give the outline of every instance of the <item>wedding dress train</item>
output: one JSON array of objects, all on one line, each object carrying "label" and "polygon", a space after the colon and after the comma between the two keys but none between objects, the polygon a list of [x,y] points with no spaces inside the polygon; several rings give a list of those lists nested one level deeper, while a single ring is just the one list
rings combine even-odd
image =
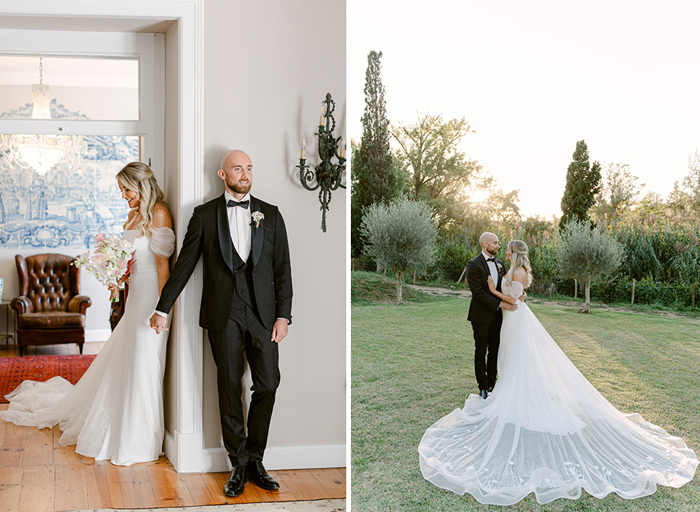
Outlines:
[{"label": "wedding dress train", "polygon": [[[657,485],[679,487],[692,480],[699,461],[695,452],[687,447],[683,440],[646,421],[638,414],[623,414],[610,404],[582,375],[553,340],[525,303],[519,302],[515,312],[504,311],[498,358],[499,378],[491,395],[485,400],[477,395],[470,395],[463,406],[438,421],[425,432],[418,449],[423,477],[435,485],[461,495],[468,492],[483,504],[512,505],[534,491],[538,503],[546,503],[558,498],[578,499],[582,489],[599,499],[613,491],[627,500],[653,494]],[[503,292],[517,298],[522,294],[522,285],[515,280],[510,287],[504,281]]]},{"label": "wedding dress train", "polygon": [[109,460],[116,465],[126,465],[158,459],[161,453],[164,434],[164,423],[162,389],[166,352],[167,332],[159,335],[149,326],[149,319],[158,300],[159,293],[155,253],[168,258],[174,249],[174,233],[168,228],[158,228],[152,237],[138,236],[136,230],[126,230],[124,237],[135,244],[136,250],[129,280],[129,292],[123,316],[98,355],[75,387],[62,377],[55,377],[45,382],[25,381],[7,396],[10,401],[9,409],[0,413],[4,420],[20,425],[50,428],[58,424],[63,433],[60,439],[60,445],[76,445],[76,452],[100,460]]}]

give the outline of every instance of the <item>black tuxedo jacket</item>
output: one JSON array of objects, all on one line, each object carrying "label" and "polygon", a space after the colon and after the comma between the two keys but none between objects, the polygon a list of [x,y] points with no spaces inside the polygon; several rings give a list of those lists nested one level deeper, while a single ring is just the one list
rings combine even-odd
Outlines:
[{"label": "black tuxedo jacket", "polygon": [[[233,257],[234,248],[230,233],[224,194],[195,208],[189,223],[182,247],[169,279],[163,289],[156,310],[168,313],[192,274],[201,254],[203,258],[204,278],[200,314],[200,326],[209,330],[223,330],[228,320],[235,292],[235,285]],[[251,247],[253,290],[260,320],[267,329],[272,329],[276,318],[286,318],[291,324],[292,284],[288,243],[284,221],[277,207],[251,196],[250,203],[251,212],[261,211],[264,216],[257,228],[253,220],[251,228]]]},{"label": "black tuxedo jacket", "polygon": [[[467,279],[472,295],[468,316],[469,322],[482,323],[491,323],[494,319],[495,314],[499,311],[500,299],[491,294],[489,290],[487,279],[491,274],[482,252],[477,257],[469,261],[467,265]],[[498,274],[498,281],[496,284],[496,289],[501,292],[501,287],[502,279],[505,274],[505,268],[503,264],[500,260],[496,259],[496,263]]]}]

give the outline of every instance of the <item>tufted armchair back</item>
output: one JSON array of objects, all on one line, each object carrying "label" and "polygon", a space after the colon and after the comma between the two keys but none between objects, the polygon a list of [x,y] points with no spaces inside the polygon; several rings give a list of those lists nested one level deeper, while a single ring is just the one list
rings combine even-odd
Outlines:
[{"label": "tufted armchair back", "polygon": [[71,298],[79,294],[80,286],[80,270],[72,265],[73,257],[59,254],[41,254],[24,258],[20,255],[15,256],[19,279],[19,295],[27,297],[31,301],[34,313],[54,311],[67,311]]}]

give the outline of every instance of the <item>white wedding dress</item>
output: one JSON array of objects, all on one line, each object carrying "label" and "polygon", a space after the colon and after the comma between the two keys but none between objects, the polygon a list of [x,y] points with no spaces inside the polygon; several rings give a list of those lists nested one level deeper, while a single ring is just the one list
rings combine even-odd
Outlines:
[{"label": "white wedding dress", "polygon": [[[699,461],[695,452],[687,447],[683,440],[646,421],[638,414],[623,414],[610,404],[580,373],[550,336],[525,303],[519,302],[515,312],[504,311],[498,358],[499,379],[486,401],[477,395],[470,395],[463,406],[438,421],[425,432],[418,449],[423,477],[437,486],[461,495],[468,492],[483,504],[512,505],[534,491],[538,503],[546,503],[558,498],[578,499],[582,489],[600,499],[613,491],[626,500],[654,494],[657,484],[677,488],[692,480]],[[510,287],[504,280],[502,292],[516,298],[522,294],[523,285],[515,280]]]},{"label": "white wedding dress", "polygon": [[161,453],[164,433],[163,396],[162,389],[166,353],[167,331],[159,335],[149,327],[149,319],[158,300],[159,292],[155,253],[168,258],[173,253],[175,237],[173,231],[168,228],[158,228],[152,237],[138,236],[136,230],[126,230],[124,238],[135,243],[136,250],[129,280],[129,291],[124,314],[100,352],[75,387],[62,377],[55,377],[45,382],[25,381],[7,396],[10,401],[9,409],[0,413],[4,420],[20,425],[50,428],[58,424],[63,433],[60,439],[60,445],[75,445],[77,453],[100,460],[109,460],[116,465],[126,465],[158,459]]}]

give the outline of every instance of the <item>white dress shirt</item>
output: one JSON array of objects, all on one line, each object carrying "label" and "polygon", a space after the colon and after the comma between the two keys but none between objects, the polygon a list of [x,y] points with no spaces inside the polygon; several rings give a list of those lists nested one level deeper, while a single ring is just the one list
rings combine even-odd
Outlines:
[{"label": "white dress shirt", "polygon": [[[498,272],[495,261],[487,261],[488,269],[489,267],[490,274],[496,286],[498,285],[498,279],[499,277]],[[482,251],[482,254],[486,260],[493,257]]]},{"label": "white dress shirt", "polygon": [[[251,214],[251,207],[246,208],[238,207],[227,207],[227,212],[229,223],[229,228],[231,237],[235,250],[245,263],[250,254],[252,245]],[[225,198],[227,203],[230,200],[239,201],[225,191]],[[250,194],[246,194],[240,201],[250,201]]]}]

